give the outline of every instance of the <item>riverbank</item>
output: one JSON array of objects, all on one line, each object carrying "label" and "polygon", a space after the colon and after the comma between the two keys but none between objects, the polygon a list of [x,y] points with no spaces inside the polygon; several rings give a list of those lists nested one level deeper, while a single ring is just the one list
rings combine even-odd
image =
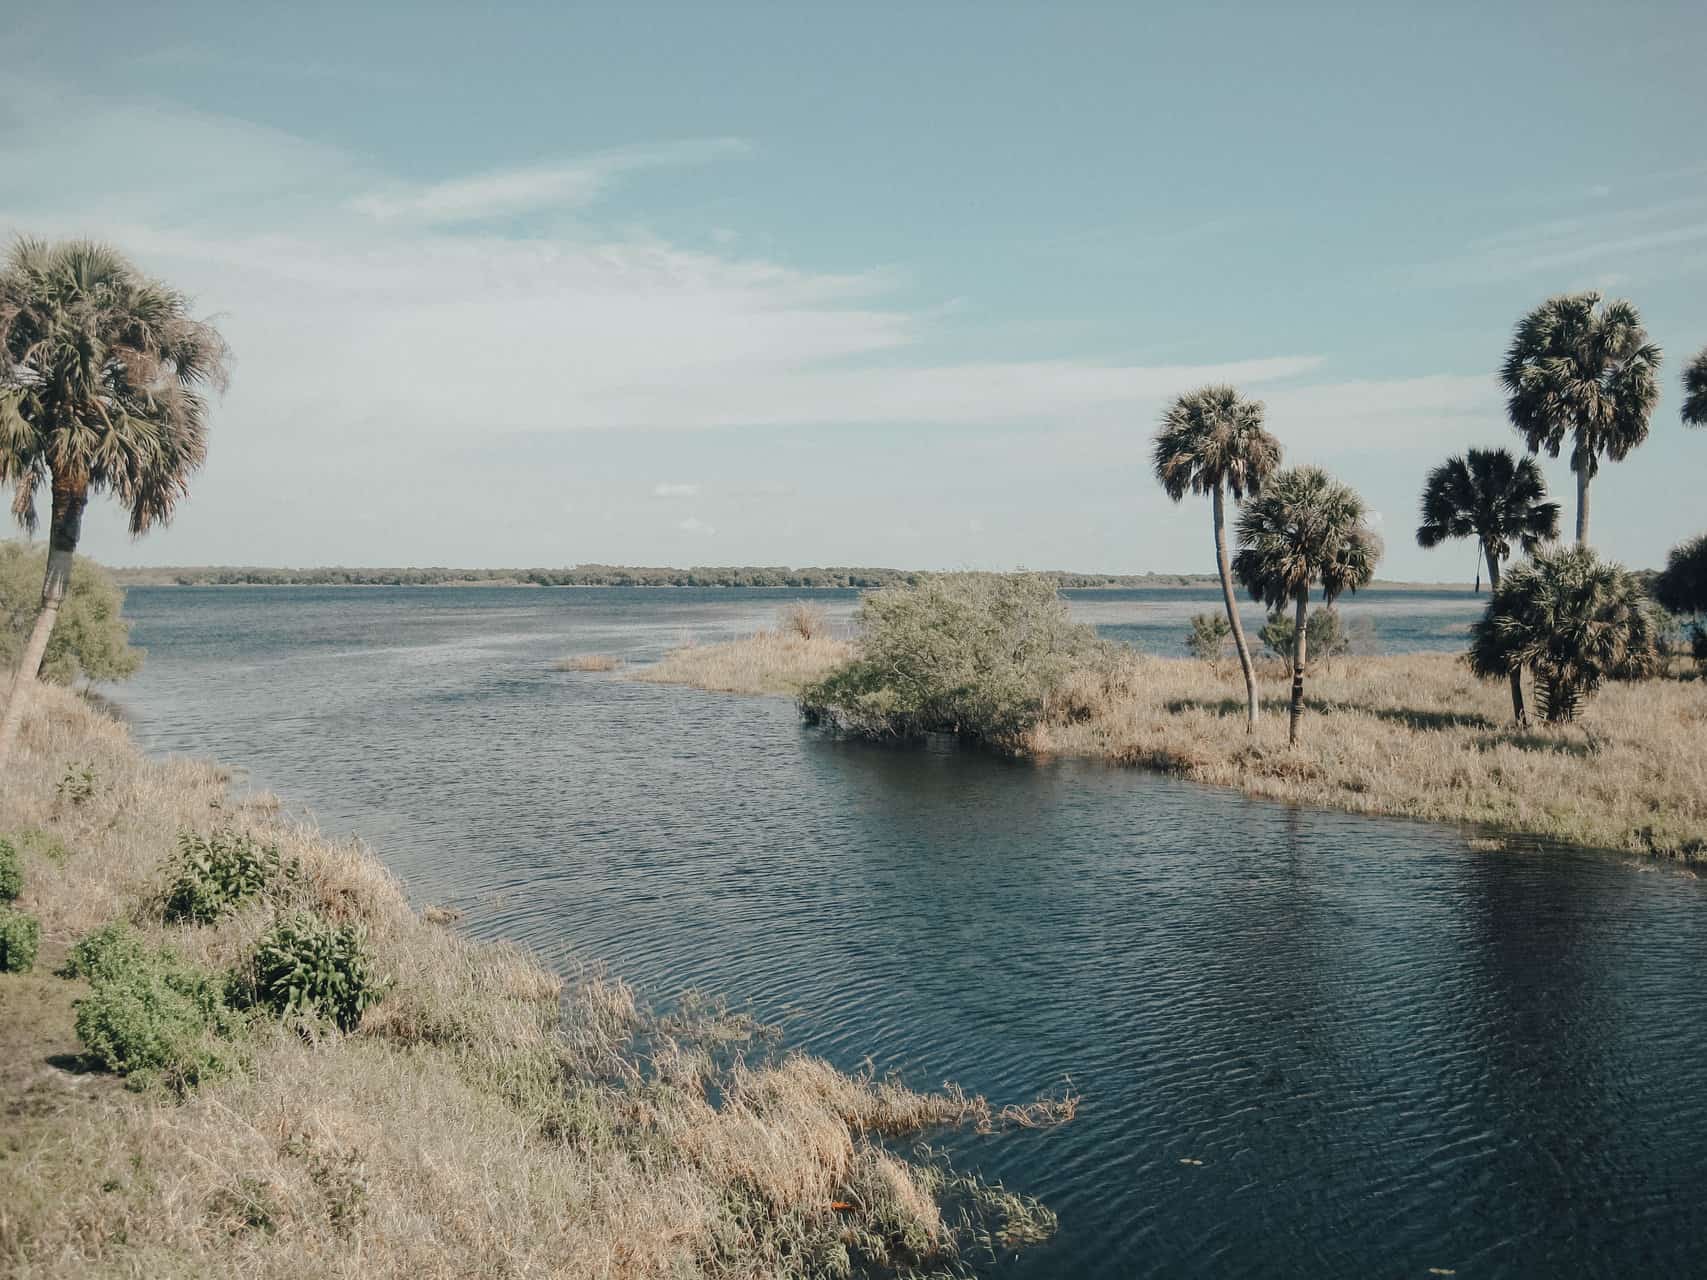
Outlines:
[{"label": "riverbank", "polygon": [[[1043,1124],[1072,1113],[1070,1102],[1002,1112],[951,1089],[932,1094],[842,1073],[807,1055],[780,1052],[752,1019],[691,1001],[663,1016],[647,1011],[624,984],[589,975],[566,982],[514,946],[475,942],[410,907],[402,888],[369,851],[288,820],[267,796],[234,801],[225,772],[201,762],[142,758],[125,729],[68,691],[40,689],[0,797],[0,834],[22,850],[24,888],[16,906],[40,919],[43,950],[33,973],[0,975],[0,1271],[15,1275],[656,1277],[778,1275],[809,1262],[833,1274],[847,1263],[932,1268],[1047,1236],[1054,1219],[1036,1203],[928,1163],[898,1159],[884,1141],[948,1128]],[[88,984],[55,973],[78,938],[126,920],[147,944],[211,974],[246,972],[258,939],[286,906],[363,928],[375,971],[391,984],[350,1033],[247,1014],[216,1046],[229,1067],[180,1096],[159,1083],[133,1092],[87,1057],[71,1022]],[[207,924],[168,923],[163,911],[165,863],[184,831],[246,833],[296,870],[273,891]]]},{"label": "riverbank", "polygon": [[[1310,675],[1302,742],[1294,749],[1286,743],[1286,676],[1274,663],[1263,679],[1263,717],[1255,734],[1245,733],[1243,688],[1235,665],[1132,655],[1104,671],[1084,672],[1068,682],[1023,744],[1026,755],[1086,757],[1149,768],[1275,800],[1355,812],[1483,825],[1585,846],[1698,860],[1707,855],[1707,681],[1670,679],[1610,684],[1589,700],[1575,725],[1514,728],[1506,686],[1476,680],[1453,654],[1338,658]],[[743,692],[793,692],[828,673],[823,654],[809,655],[792,671],[777,668],[780,651],[741,641],[714,647],[718,671],[767,663],[764,685]],[[658,668],[689,684],[695,667],[672,653]]]}]

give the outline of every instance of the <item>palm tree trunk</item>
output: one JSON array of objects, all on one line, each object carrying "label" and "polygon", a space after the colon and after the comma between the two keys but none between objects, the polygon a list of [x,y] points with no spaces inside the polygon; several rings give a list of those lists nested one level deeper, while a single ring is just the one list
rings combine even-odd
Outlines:
[{"label": "palm tree trunk", "polygon": [[[1524,698],[1521,666],[1510,672],[1510,684],[1515,723],[1520,727],[1528,725],[1528,721]],[[1490,592],[1497,592],[1500,581],[1500,567],[1498,558],[1489,550],[1484,547],[1489,572]]]},{"label": "palm tree trunk", "polygon": [[1303,709],[1304,670],[1307,657],[1307,612],[1308,592],[1307,588],[1298,593],[1296,604],[1291,703],[1289,729],[1289,745],[1296,745]]},{"label": "palm tree trunk", "polygon": [[59,611],[67,590],[87,496],[87,486],[61,482],[56,476],[53,494],[53,507],[48,556],[40,609],[13,675],[4,716],[0,721],[0,764],[8,759],[18,734],[29,693],[37,678]]},{"label": "palm tree trunk", "polygon": [[1253,663],[1239,614],[1226,546],[1223,486],[1217,481],[1213,495],[1213,508],[1216,561],[1229,622],[1247,691],[1247,732],[1253,732],[1259,716],[1259,698]]},{"label": "palm tree trunk", "polygon": [[1589,496],[1590,474],[1586,459],[1574,460],[1582,465],[1576,466],[1577,496],[1576,542],[1579,547],[1588,547],[1590,501]]}]

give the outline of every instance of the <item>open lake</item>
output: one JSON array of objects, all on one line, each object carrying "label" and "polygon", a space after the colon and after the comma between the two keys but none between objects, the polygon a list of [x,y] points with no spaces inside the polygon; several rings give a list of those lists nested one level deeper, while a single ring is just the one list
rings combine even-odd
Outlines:
[{"label": "open lake", "polygon": [[[660,999],[695,984],[782,1022],[790,1041],[850,1067],[867,1055],[921,1087],[952,1079],[999,1102],[1022,1101],[1070,1077],[1084,1104],[1067,1127],[951,1141],[956,1160],[1041,1197],[1061,1215],[1061,1235],[1002,1271],[1013,1276],[1261,1275],[1508,1276],[1700,1274],[1707,1245],[1707,883],[1674,869],[1526,843],[1479,853],[1460,829],[1295,809],[1146,774],[1081,763],[1023,764],[963,752],[875,748],[803,730],[791,705],[550,670],[568,652],[618,653],[643,662],[689,636],[708,642],[762,626],[793,591],[658,590],[133,588],[127,600],[148,665],[117,694],[148,750],[217,757],[337,832],[359,832],[406,881],[415,900],[462,906],[471,932],[523,941],[557,964],[596,960]],[[1481,601],[1461,591],[1370,591],[1343,609],[1384,650],[1458,649]],[[1220,607],[1214,589],[1074,592],[1075,613],[1152,652],[1177,652],[1190,614]]]}]

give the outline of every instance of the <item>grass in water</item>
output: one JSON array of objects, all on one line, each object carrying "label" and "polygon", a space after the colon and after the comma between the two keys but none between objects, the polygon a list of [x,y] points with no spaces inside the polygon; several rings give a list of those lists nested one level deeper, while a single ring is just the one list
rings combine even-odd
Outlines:
[{"label": "grass in water", "polygon": [[[123,728],[62,689],[38,688],[0,800],[0,833],[25,833],[18,905],[41,919],[44,962],[31,974],[0,974],[0,1107],[9,1118],[0,1151],[0,1272],[23,1275],[641,1277],[958,1273],[985,1256],[1050,1234],[1054,1217],[1035,1201],[955,1172],[933,1153],[899,1156],[896,1144],[942,1131],[1055,1123],[1073,1114],[1071,1093],[1008,1110],[950,1088],[928,1093],[781,1049],[757,1024],[701,997],[657,1018],[623,984],[588,974],[566,983],[514,946],[478,943],[412,912],[398,883],[367,850],[289,821],[273,801],[233,801],[225,772],[200,762],[143,760]],[[146,953],[192,974],[248,975],[280,921],[308,912],[327,929],[350,929],[383,992],[344,1032],[330,1019],[258,1008],[211,1032],[226,1068],[178,1088],[122,1089],[77,1053],[72,1003],[108,979],[100,958]],[[204,921],[169,917],[165,905],[183,832],[209,839],[222,830],[250,838],[293,868]],[[88,770],[88,793],[75,805],[56,794],[69,760]],[[70,945],[120,921],[127,928],[77,952]]]}]

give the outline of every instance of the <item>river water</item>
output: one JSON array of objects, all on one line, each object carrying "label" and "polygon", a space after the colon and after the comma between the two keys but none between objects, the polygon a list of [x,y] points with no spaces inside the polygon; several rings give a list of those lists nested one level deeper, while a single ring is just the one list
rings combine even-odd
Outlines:
[{"label": "river water", "polygon": [[[147,749],[210,756],[239,767],[335,833],[358,832],[402,875],[416,900],[462,906],[471,932],[528,943],[553,963],[599,962],[661,1000],[691,985],[722,993],[783,1024],[789,1040],[848,1067],[868,1056],[921,1087],[952,1079],[999,1102],[1024,1100],[1069,1078],[1084,1104],[1067,1127],[953,1141],[955,1160],[1045,1199],[1062,1217],[1059,1237],[1000,1270],[1011,1277],[1183,1275],[1699,1275],[1707,1236],[1707,996],[1707,884],[1672,869],[1515,840],[1501,853],[1473,850],[1467,830],[1296,809],[1128,770],[845,743],[802,728],[786,700],[731,697],[549,669],[567,652],[614,652],[642,662],[690,636],[706,642],[762,626],[793,592],[666,590],[134,588],[127,601],[148,665],[118,693]],[[1459,648],[1479,602],[1461,592],[1368,592],[1347,604],[1367,642],[1390,651]],[[1190,614],[1218,606],[1212,589],[1075,592],[1074,612],[1155,653],[1177,650]],[[828,598],[838,619],[853,607],[849,593]]]}]

